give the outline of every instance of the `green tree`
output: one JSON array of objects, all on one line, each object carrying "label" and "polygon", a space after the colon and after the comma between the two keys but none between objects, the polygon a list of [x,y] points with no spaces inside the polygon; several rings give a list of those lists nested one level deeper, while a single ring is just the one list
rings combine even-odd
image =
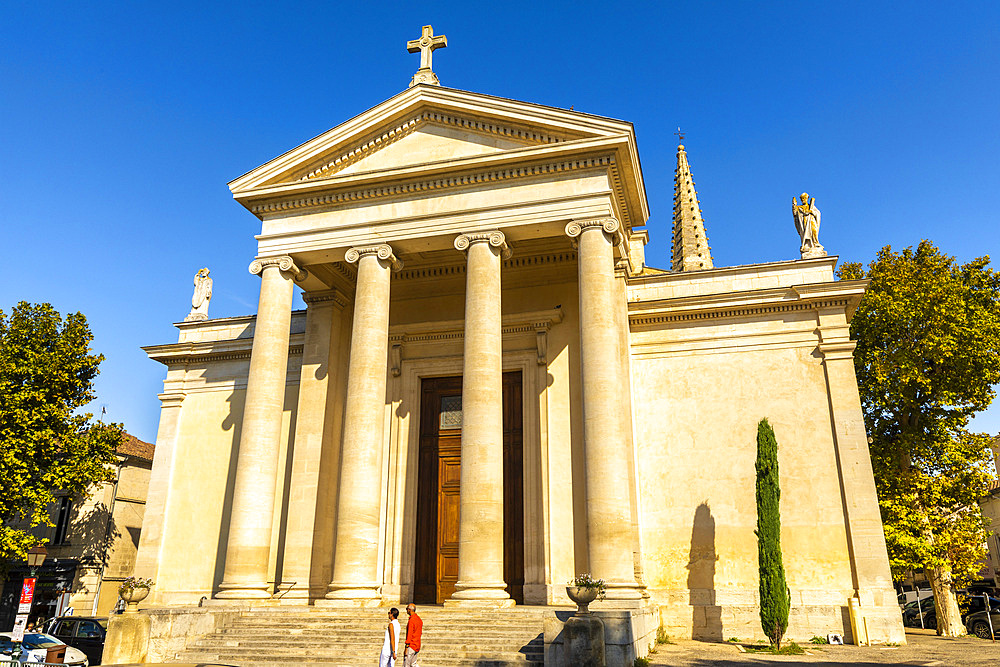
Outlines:
[{"label": "green tree", "polygon": [[0,574],[23,559],[26,551],[39,542],[32,532],[34,527],[51,524],[48,509],[54,498],[53,491],[62,491],[76,498],[84,497],[96,482],[110,480],[117,444],[121,442],[122,430],[119,425],[94,423],[90,414],[81,414],[76,411],[94,398],[93,383],[103,356],[90,353],[92,335],[82,314],[72,314],[63,319],[51,305],[21,302],[7,315],[0,309],[0,495]]},{"label": "green tree", "polygon": [[857,344],[854,358],[893,576],[900,579],[909,569],[924,569],[934,591],[939,635],[954,636],[964,633],[954,589],[974,575],[985,550],[986,526],[976,501],[985,494],[989,480],[989,437],[967,430],[970,417],[988,407],[994,397],[993,385],[1000,382],[1000,274],[990,269],[988,256],[961,265],[926,240],[897,253],[886,245],[865,272],[859,264],[845,264],[839,273],[842,279],[868,278],[871,282],[851,323],[851,333]]},{"label": "green tree", "polygon": [[759,421],[757,437],[756,482],[757,525],[756,533],[758,540],[760,609],[761,628],[779,651],[782,638],[787,628],[790,606],[790,594],[786,581],[780,542],[781,525],[780,518],[780,494],[777,449],[777,442],[772,428],[766,418]]}]

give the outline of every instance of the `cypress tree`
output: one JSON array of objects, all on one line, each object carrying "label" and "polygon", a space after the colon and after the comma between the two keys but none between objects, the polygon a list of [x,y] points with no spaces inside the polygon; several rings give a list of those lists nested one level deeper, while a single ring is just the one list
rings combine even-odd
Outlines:
[{"label": "cypress tree", "polygon": [[772,428],[765,417],[758,424],[757,441],[756,482],[757,526],[755,533],[758,538],[759,568],[760,616],[763,632],[779,650],[787,626],[790,606],[790,594],[786,582],[780,543],[780,495],[777,450],[777,443]]}]

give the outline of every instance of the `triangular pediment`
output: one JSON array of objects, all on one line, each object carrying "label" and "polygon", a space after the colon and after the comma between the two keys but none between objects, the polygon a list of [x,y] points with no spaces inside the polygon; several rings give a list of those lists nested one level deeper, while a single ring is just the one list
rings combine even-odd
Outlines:
[{"label": "triangular pediment", "polygon": [[633,141],[631,124],[581,113],[435,86],[417,85],[231,182],[229,186],[238,199],[265,191],[327,183],[334,185],[341,180],[361,175],[481,157],[584,140],[627,136]]},{"label": "triangular pediment", "polygon": [[414,166],[459,158],[484,155],[558,141],[557,137],[543,136],[526,136],[525,133],[492,124],[427,111],[397,127],[378,133],[369,140],[352,145],[350,150],[325,155],[313,166],[293,180],[302,181]]}]

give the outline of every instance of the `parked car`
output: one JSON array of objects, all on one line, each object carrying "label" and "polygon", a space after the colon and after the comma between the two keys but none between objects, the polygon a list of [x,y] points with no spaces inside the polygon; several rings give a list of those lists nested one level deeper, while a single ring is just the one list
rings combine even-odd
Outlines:
[{"label": "parked car", "polygon": [[[985,611],[985,602],[981,596],[973,596],[959,595],[959,607],[962,621],[968,628],[968,620],[971,615]],[[921,606],[923,613],[923,628],[936,628],[937,624],[936,617],[936,610],[933,597],[921,599]],[[915,601],[906,604],[903,609],[903,622],[906,627],[921,627],[920,619],[917,609],[917,605]],[[995,609],[1000,608],[1000,599],[991,597],[990,602],[991,607]],[[996,630],[1000,631],[1000,626],[996,626]],[[981,617],[985,622],[985,614]],[[988,636],[988,626],[986,630]]]},{"label": "parked car", "polygon": [[923,613],[923,628],[936,628],[936,611],[933,596],[924,598],[919,601],[920,609],[918,612],[918,602],[914,601],[904,604],[902,615],[904,626],[913,627],[921,627],[921,619],[920,614]]},{"label": "parked car", "polygon": [[[985,611],[986,606],[983,596],[979,595],[969,596],[960,596],[959,602],[959,606],[962,613],[962,618],[964,624],[969,615],[979,612]],[[1000,598],[990,597],[990,608],[1000,608]]]},{"label": "parked car", "polygon": [[[49,649],[66,645],[51,635],[42,633],[26,632],[22,642],[22,652],[18,660],[23,663],[40,663],[45,661]],[[89,667],[90,663],[86,654],[78,649],[67,645],[64,660],[65,664],[74,667]],[[11,660],[14,645],[11,632],[0,633],[0,659]]]},{"label": "parked car", "polygon": [[[991,609],[988,620],[985,609],[968,615],[965,621],[968,632],[978,637],[986,639],[991,639],[990,623],[991,620],[994,637],[1000,637],[1000,607],[995,607]],[[991,598],[991,606],[993,603],[996,598]]]},{"label": "parked car", "polygon": [[71,616],[55,617],[48,625],[48,632],[61,641],[84,652],[92,665],[99,665],[101,661],[108,622],[108,618]]}]

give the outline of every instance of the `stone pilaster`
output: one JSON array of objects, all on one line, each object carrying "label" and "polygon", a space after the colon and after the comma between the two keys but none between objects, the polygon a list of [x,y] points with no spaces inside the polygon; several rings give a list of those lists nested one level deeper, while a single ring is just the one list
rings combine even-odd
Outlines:
[{"label": "stone pilaster", "polygon": [[502,371],[501,282],[501,256],[507,257],[510,253],[502,231],[462,235],[455,239],[455,247],[467,253],[467,272],[463,374],[458,579],[455,592],[447,604],[504,606],[513,604],[508,595],[503,577],[504,558]]},{"label": "stone pilaster", "polygon": [[[156,449],[150,477],[146,502],[143,518],[143,525],[150,528],[141,532],[134,570],[135,575],[156,580],[158,576],[158,569],[163,537],[166,528],[168,500],[177,459],[177,439],[180,428],[183,401],[185,397],[184,392],[170,392],[158,395],[161,402],[161,411],[156,440]],[[152,592],[154,601],[158,598],[155,587]]]},{"label": "stone pilaster", "polygon": [[818,311],[820,343],[818,347],[823,359],[828,390],[837,460],[855,593],[860,603],[860,614],[865,615],[869,636],[876,642],[905,642],[889,566],[887,551],[854,366],[853,353],[856,343],[850,339],[848,324],[843,308],[833,308]]},{"label": "stone pilaster", "polygon": [[566,234],[577,241],[578,255],[581,364],[582,370],[588,542],[590,574],[607,582],[609,601],[633,601],[642,597],[635,579],[631,507],[629,485],[629,456],[619,394],[627,384],[627,378],[622,377],[622,356],[616,299],[614,252],[614,235],[619,232],[620,223],[612,218],[571,222],[566,227]]},{"label": "stone pilaster", "polygon": [[252,273],[261,275],[261,286],[246,394],[223,580],[215,597],[222,599],[261,599],[271,597],[268,571],[282,415],[285,391],[294,280],[302,280],[306,273],[298,268],[289,256],[254,259],[249,268]]},{"label": "stone pilaster", "polygon": [[390,269],[402,267],[388,244],[348,249],[345,260],[358,266],[343,435],[333,575],[326,602],[353,605],[377,605],[381,599],[378,568],[379,523],[381,500],[381,464],[384,444],[383,427],[385,412],[390,284]]},{"label": "stone pilaster", "polygon": [[340,361],[343,309],[348,303],[347,296],[336,290],[305,293],[303,298],[307,305],[305,336],[299,386],[298,402],[282,571],[281,602],[299,604],[324,595],[332,576],[331,567],[334,541],[332,517],[336,507],[337,475],[340,450],[333,434],[339,434],[340,414],[330,403]]}]

